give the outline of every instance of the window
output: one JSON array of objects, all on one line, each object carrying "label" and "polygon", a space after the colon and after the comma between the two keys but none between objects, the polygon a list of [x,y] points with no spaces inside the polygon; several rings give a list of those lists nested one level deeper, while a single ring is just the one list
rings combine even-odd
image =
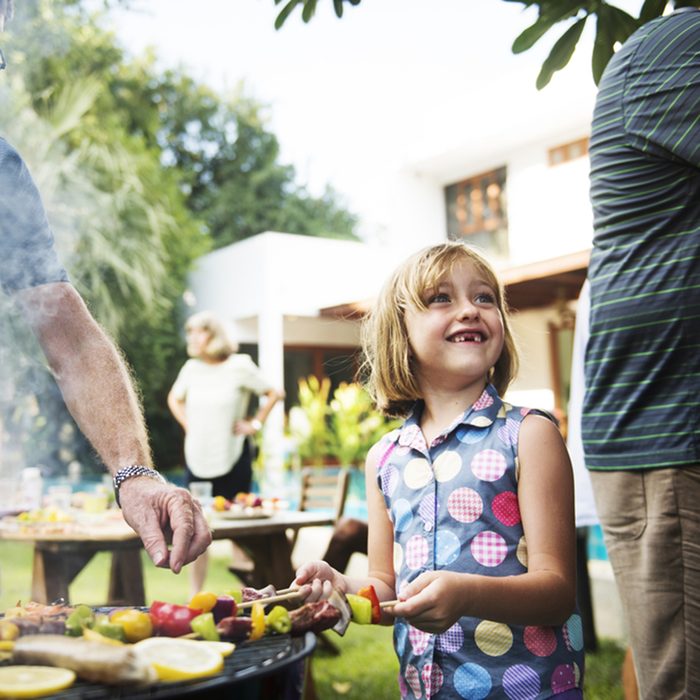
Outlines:
[{"label": "window", "polygon": [[588,152],[588,138],[584,137],[575,141],[552,148],[548,150],[548,161],[550,166],[555,166],[585,156]]},{"label": "window", "polygon": [[448,239],[461,239],[482,249],[485,253],[500,257],[507,256],[508,248],[505,192],[506,176],[506,168],[504,167],[450,185],[445,188],[445,196],[447,212]]}]

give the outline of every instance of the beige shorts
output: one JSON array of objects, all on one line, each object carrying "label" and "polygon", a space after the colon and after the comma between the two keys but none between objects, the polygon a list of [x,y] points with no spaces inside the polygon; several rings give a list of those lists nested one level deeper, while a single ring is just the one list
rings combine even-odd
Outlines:
[{"label": "beige shorts", "polygon": [[692,465],[684,468],[635,471],[591,472],[597,508],[605,536],[605,541],[624,609],[642,700],[666,700],[700,698],[700,466]]}]

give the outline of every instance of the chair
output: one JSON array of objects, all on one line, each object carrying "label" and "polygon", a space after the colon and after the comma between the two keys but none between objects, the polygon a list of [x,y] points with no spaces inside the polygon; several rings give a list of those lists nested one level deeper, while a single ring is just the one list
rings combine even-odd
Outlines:
[{"label": "chair", "polygon": [[[301,473],[300,496],[298,510],[302,511],[313,510],[331,510],[333,514],[333,519],[336,523],[343,513],[349,484],[349,472],[347,468],[340,468],[337,473],[329,473],[317,467],[304,467]],[[295,546],[299,530],[295,530],[290,540],[291,546]]]},{"label": "chair", "polygon": [[[307,467],[301,470],[300,496],[298,510],[302,511],[321,509],[331,510],[333,514],[333,519],[336,523],[343,513],[349,484],[349,473],[347,468],[340,468],[337,473],[329,473],[318,467]],[[229,572],[238,577],[244,585],[253,585],[252,577],[254,568],[253,562],[242,552],[238,552],[234,558],[235,560],[228,568]],[[291,550],[295,546],[299,530],[288,531]]]}]

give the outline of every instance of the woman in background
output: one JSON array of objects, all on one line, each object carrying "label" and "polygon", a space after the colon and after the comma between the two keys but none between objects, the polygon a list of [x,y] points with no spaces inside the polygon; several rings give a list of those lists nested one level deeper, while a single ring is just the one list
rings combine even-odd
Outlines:
[{"label": "woman in background", "polygon": [[[188,354],[190,358],[183,366],[168,396],[168,407],[185,431],[186,486],[195,481],[208,481],[212,483],[212,495],[233,499],[238,492],[250,492],[252,477],[252,455],[248,438],[262,429],[263,423],[278,400],[284,398],[284,392],[273,389],[249,355],[238,353],[238,346],[229,336],[221,320],[208,310],[194,315],[187,320],[185,327]],[[202,589],[207,569],[207,555],[205,551],[194,563],[190,571],[190,583],[193,594]],[[247,417],[251,395],[263,396],[267,399],[252,418]]]}]

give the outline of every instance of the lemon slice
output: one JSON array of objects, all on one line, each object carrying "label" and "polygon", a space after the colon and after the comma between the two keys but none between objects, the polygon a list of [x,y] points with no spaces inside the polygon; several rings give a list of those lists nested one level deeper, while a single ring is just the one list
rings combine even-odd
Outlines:
[{"label": "lemon slice", "polygon": [[231,655],[235,649],[235,644],[229,642],[215,641],[201,641],[197,643],[206,645],[220,653],[223,658],[227,657]]},{"label": "lemon slice", "polygon": [[157,673],[159,679],[163,681],[176,681],[193,679],[213,675],[223,670],[223,656],[219,651],[199,641],[164,637],[152,637],[133,644],[134,649],[148,661]]},{"label": "lemon slice", "polygon": [[48,695],[62,690],[72,685],[77,675],[72,670],[54,667],[15,665],[0,668],[0,698],[33,698]]}]

